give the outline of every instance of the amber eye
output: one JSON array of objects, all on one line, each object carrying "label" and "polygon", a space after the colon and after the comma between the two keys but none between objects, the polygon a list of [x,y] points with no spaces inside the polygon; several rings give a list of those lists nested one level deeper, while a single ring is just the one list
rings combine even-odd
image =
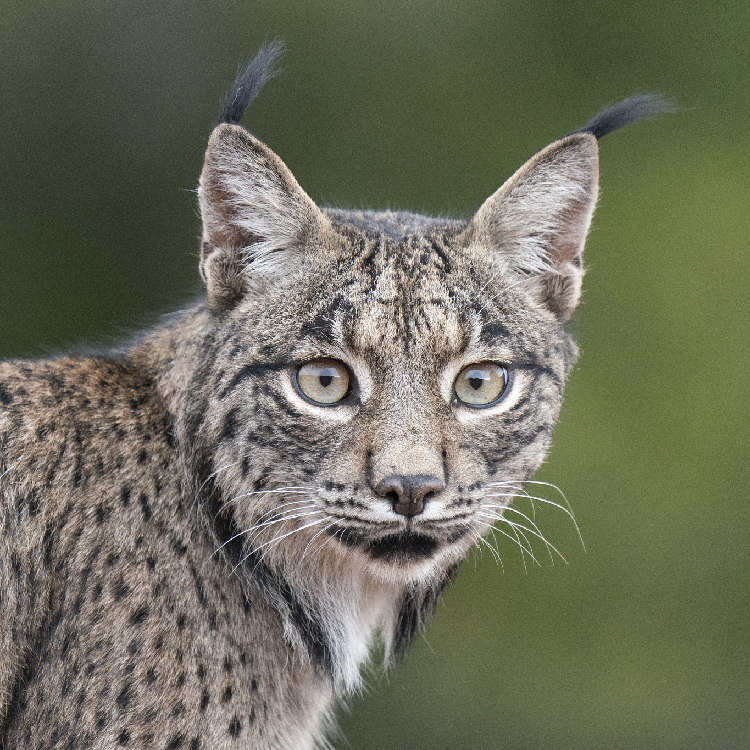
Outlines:
[{"label": "amber eye", "polygon": [[465,404],[478,407],[487,405],[495,401],[503,394],[508,382],[508,371],[500,365],[490,362],[483,362],[469,365],[461,371],[455,383],[455,393],[458,399]]},{"label": "amber eye", "polygon": [[297,383],[303,394],[312,401],[322,404],[333,404],[342,400],[348,394],[350,385],[350,377],[349,372],[343,363],[332,359],[320,359],[308,362],[302,365],[297,372]]}]

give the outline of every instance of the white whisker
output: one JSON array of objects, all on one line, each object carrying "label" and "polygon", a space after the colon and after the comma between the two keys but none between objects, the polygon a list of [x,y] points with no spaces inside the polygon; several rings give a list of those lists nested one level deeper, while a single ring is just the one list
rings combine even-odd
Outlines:
[{"label": "white whisker", "polygon": [[256,539],[262,531],[274,525],[288,521],[308,517],[320,512],[315,506],[312,505],[306,508],[297,509],[281,516],[253,525],[244,531],[243,534],[253,534],[249,541]]},{"label": "white whisker", "polygon": [[[296,515],[283,515],[282,517],[269,521],[251,526],[236,533],[214,550],[204,563],[204,565],[215,555],[228,544],[238,538],[250,533],[261,530],[265,526],[269,526],[282,521],[313,515],[318,510],[314,510],[316,506],[312,504],[309,507],[313,512]],[[302,509],[294,509],[295,512]],[[306,511],[308,508],[304,508]]]},{"label": "white whisker", "polygon": [[303,509],[306,507],[316,507],[312,499],[308,497],[302,499],[276,505],[263,512],[257,519],[258,523],[273,515],[279,513],[282,509],[287,508],[292,512]]},{"label": "white whisker", "polygon": [[519,523],[512,521],[504,516],[500,516],[488,513],[478,513],[484,517],[491,518],[497,521],[508,525],[517,530],[531,546],[526,536],[526,532],[542,540],[546,547],[552,561],[555,562],[551,552],[556,553],[562,561],[567,563],[564,557],[556,547],[550,543],[533,523],[534,528],[530,528]]},{"label": "white whisker", "polygon": [[331,518],[330,515],[322,518],[289,531],[262,544],[252,550],[252,552],[245,556],[231,571],[233,574],[250,556],[250,555],[272,544],[277,544],[285,538],[295,533],[297,533],[307,528],[323,523]]},{"label": "white whisker", "polygon": [[[331,523],[324,527],[315,534],[308,542],[306,546],[300,559],[300,563],[303,560],[308,550],[308,549],[315,539],[337,523],[335,518]],[[319,550],[322,549],[322,544],[319,548]]]},{"label": "white whisker", "polygon": [[273,494],[278,494],[293,495],[297,494],[302,495],[309,495],[310,490],[304,488],[292,487],[283,487],[270,490],[262,490],[244,493],[228,500],[223,504],[228,505],[232,504],[242,499],[253,496],[263,496]]},{"label": "white whisker", "polygon": [[476,532],[476,538],[475,540],[483,544],[488,548],[495,559],[496,563],[502,567],[502,561],[499,554],[497,550],[488,540],[483,537],[481,533],[477,530],[470,524],[472,529]]},{"label": "white whisker", "polygon": [[[498,508],[504,512],[506,511],[515,513],[526,520],[541,537],[542,533],[538,527],[534,519],[533,519],[515,507],[508,505],[485,504],[482,508]],[[503,513],[499,513],[495,516],[499,519],[504,519]],[[492,514],[496,513],[493,509]]]},{"label": "white whisker", "polygon": [[510,497],[509,504],[513,498],[525,498],[529,500],[532,510],[532,518],[535,518],[535,501],[555,507],[564,512],[572,521],[577,535],[584,550],[585,546],[580,529],[567,499],[558,486],[546,482],[533,480],[529,480],[528,483],[549,487],[557,491],[563,499],[565,505],[537,495],[533,495],[518,486],[520,483],[516,481],[506,481],[489,483],[488,488],[495,487],[514,490],[511,492],[489,492],[488,497]]},{"label": "white whisker", "polygon": [[[496,527],[492,524],[476,519],[474,521],[488,528],[492,528],[502,535],[506,537],[519,546],[522,551],[529,555],[534,562],[539,565],[538,561],[531,550],[523,545],[519,538],[512,536],[503,530]],[[524,567],[525,565],[525,559],[524,561]]]}]

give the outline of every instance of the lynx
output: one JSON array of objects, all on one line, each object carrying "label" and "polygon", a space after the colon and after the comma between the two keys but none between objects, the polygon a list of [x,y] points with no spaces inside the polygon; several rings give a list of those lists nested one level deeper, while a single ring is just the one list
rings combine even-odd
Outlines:
[{"label": "lynx", "polygon": [[599,136],[668,109],[658,96],[633,97],[600,113],[585,126],[541,150],[466,220],[437,219],[401,212],[347,211],[316,206],[277,155],[237,123],[274,68],[279,46],[264,47],[234,84],[209,141],[198,192],[203,229],[199,264],[206,297],[122,350],[81,358],[5,362],[0,369],[0,748],[304,749],[324,745],[334,702],[359,686],[360,670],[374,643],[381,643],[387,665],[406,649],[466,552],[478,544],[545,456],[577,349],[565,326],[580,297],[583,246],[597,197]]}]

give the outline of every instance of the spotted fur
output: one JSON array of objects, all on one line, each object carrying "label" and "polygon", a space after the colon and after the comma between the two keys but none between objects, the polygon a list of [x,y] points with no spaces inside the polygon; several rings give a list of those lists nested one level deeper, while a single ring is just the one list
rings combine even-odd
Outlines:
[{"label": "spotted fur", "polygon": [[[210,138],[199,191],[203,230],[200,268],[207,297],[124,352],[88,358],[0,364],[0,748],[249,748],[303,750],[323,741],[332,701],[358,686],[360,668],[379,636],[389,661],[408,646],[458,564],[487,528],[487,508],[497,482],[517,493],[544,458],[577,348],[563,326],[577,304],[583,271],[581,253],[597,195],[597,141],[589,131],[566,136],[538,153],[467,221],[438,220],[405,213],[351,212],[318,208],[272,151],[238,125],[237,100],[230,97],[225,116]],[[348,367],[352,385],[347,397],[327,407],[303,395],[295,379],[300,364],[323,357]],[[509,374],[505,393],[485,409],[462,404],[453,388],[457,376],[468,364],[499,362]],[[398,494],[426,484],[417,506]]]}]

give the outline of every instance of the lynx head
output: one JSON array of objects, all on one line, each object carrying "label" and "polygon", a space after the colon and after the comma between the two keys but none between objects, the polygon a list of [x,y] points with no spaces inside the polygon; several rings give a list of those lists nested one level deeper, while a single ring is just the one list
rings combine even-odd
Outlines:
[{"label": "lynx head", "polygon": [[439,220],[405,213],[350,212],[317,207],[276,154],[237,124],[238,99],[252,99],[276,54],[264,49],[249,82],[240,78],[208,146],[199,191],[203,227],[201,271],[207,287],[207,313],[214,323],[204,345],[205,361],[193,385],[201,418],[187,430],[203,480],[222,501],[213,509],[224,521],[223,542],[236,547],[237,560],[258,560],[289,575],[309,567],[368,570],[375,581],[414,586],[439,582],[486,530],[543,460],[562,401],[564,383],[577,350],[564,325],[578,303],[583,273],[582,250],[597,199],[598,135],[659,111],[660,99],[637,98],[604,112],[581,130],[548,145],[513,175],[468,221]]}]

